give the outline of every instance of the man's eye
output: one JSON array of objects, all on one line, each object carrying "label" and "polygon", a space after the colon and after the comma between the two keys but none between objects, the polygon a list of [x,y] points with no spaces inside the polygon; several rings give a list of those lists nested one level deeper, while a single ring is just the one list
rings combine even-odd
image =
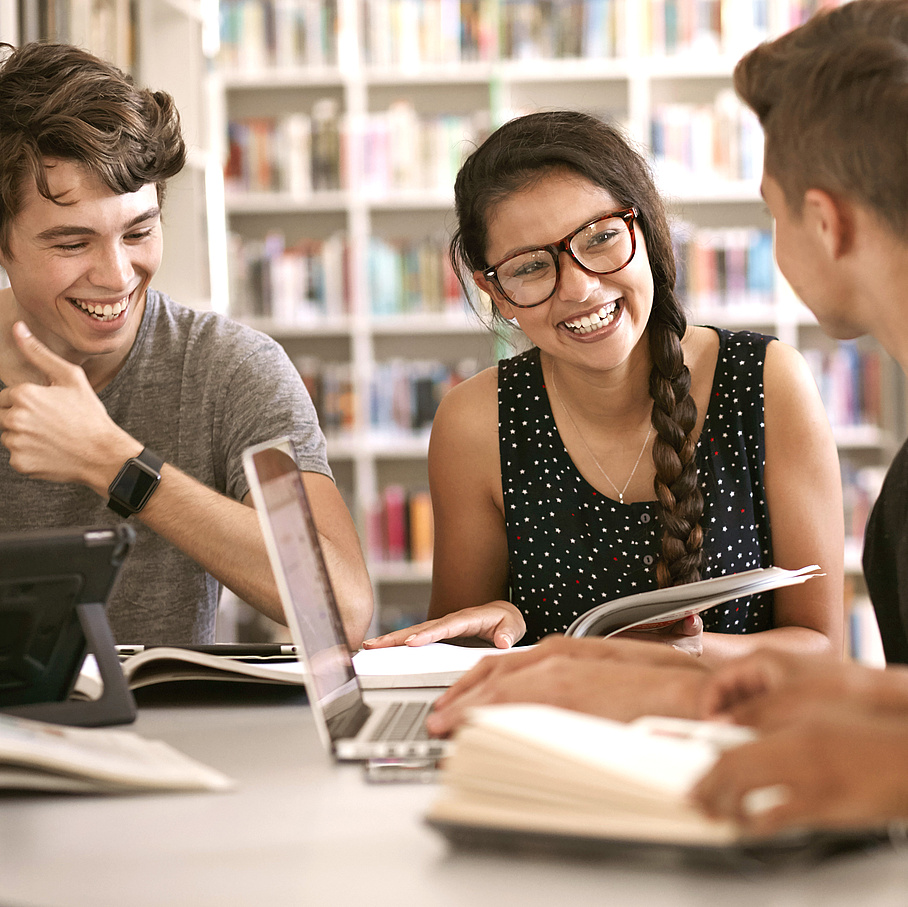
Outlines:
[{"label": "man's eye", "polygon": [[126,235],[126,239],[132,241],[140,241],[151,236],[154,228],[147,228],[147,229],[128,234]]}]

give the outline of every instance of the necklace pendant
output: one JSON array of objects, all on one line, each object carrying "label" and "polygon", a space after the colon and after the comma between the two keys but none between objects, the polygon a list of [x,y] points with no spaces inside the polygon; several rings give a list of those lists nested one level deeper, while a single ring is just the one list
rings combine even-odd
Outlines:
[{"label": "necklace pendant", "polygon": [[624,505],[624,502],[623,493],[619,492],[619,504]]}]

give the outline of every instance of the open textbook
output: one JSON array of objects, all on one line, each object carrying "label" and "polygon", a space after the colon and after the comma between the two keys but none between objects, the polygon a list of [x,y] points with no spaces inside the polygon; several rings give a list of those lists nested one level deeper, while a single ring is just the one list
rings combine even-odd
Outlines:
[{"label": "open textbook", "polygon": [[222,790],[233,787],[233,781],[221,773],[186,756],[162,741],[146,739],[131,731],[69,727],[0,714],[0,790],[24,790],[78,793],[130,793],[143,791]]},{"label": "open textbook", "polygon": [[[132,690],[156,684],[180,681],[204,681],[215,680],[301,686],[306,683],[305,666],[301,661],[248,661],[185,648],[151,647],[122,659],[121,666]],[[450,685],[485,655],[505,653],[509,650],[482,647],[477,648],[438,643],[420,647],[396,647],[359,651],[352,658],[362,688],[442,687]],[[73,688],[75,696],[96,699],[101,691],[100,677],[93,659],[88,657]]]},{"label": "open textbook", "polygon": [[[130,688],[134,690],[151,685],[179,681],[206,681],[213,680],[302,686],[305,682],[303,665],[296,660],[271,662],[242,660],[190,649],[164,646],[155,646],[121,660],[121,667]],[[73,696],[95,700],[101,691],[101,680],[93,659],[88,656],[73,689]]]},{"label": "open textbook", "polygon": [[[817,854],[881,839],[877,831],[860,830],[831,836],[805,833],[770,839],[747,839],[734,823],[706,818],[688,800],[688,793],[725,748],[740,745],[753,737],[752,730],[722,723],[658,717],[642,718],[628,724],[543,705],[517,704],[476,707],[456,735],[454,749],[442,765],[440,794],[430,808],[426,821],[456,844],[472,847],[538,851],[563,851],[601,855],[683,848],[693,853],[757,858],[805,852],[812,847]],[[776,787],[753,791],[748,807],[756,812],[778,803],[784,793]]]},{"label": "open textbook", "polygon": [[822,574],[817,564],[794,570],[770,567],[710,578],[693,583],[648,591],[605,602],[589,610],[576,619],[566,631],[566,636],[608,636],[630,629],[653,629],[669,625],[706,609],[738,598],[750,596],[773,589],[800,583]]}]

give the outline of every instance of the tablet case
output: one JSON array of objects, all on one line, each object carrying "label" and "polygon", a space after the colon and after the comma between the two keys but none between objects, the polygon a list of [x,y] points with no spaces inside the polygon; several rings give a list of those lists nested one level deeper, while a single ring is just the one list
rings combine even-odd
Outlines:
[{"label": "tablet case", "polygon": [[[136,718],[136,706],[121,669],[106,614],[106,604],[121,567],[136,540],[133,529],[125,524],[113,528],[49,530],[14,534],[0,534],[0,711],[54,723],[89,726],[129,723]],[[87,652],[94,654],[103,682],[103,694],[97,701],[68,700]]]}]

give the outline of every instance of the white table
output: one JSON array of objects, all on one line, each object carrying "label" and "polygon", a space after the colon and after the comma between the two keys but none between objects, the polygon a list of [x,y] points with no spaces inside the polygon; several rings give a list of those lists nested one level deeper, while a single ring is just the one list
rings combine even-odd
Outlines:
[{"label": "white table", "polygon": [[908,903],[908,854],[889,853],[836,860],[818,867],[748,876],[698,870],[631,865],[613,861],[583,861],[455,852],[421,818],[436,791],[431,784],[366,784],[359,767],[332,765],[318,742],[308,707],[300,702],[271,702],[243,704],[142,705],[135,729],[146,736],[160,738],[237,779],[239,788],[230,793],[147,795],[124,797],[6,796],[0,798],[0,903],[5,907],[153,907],[266,905],[481,907],[485,905],[719,905],[839,905],[903,907]]}]

